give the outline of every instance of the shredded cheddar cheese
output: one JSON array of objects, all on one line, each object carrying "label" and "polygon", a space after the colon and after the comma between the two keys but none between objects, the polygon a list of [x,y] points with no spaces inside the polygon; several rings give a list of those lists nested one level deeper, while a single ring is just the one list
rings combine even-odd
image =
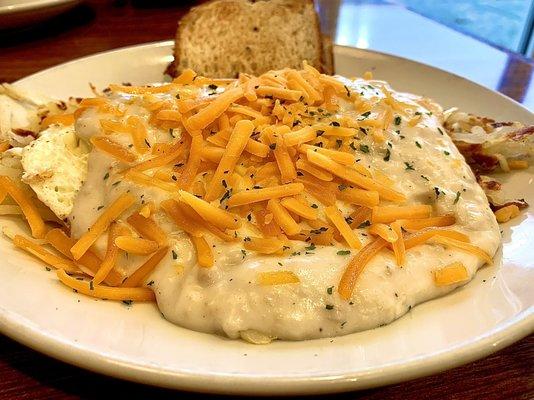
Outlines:
[{"label": "shredded cheddar cheese", "polygon": [[[466,234],[449,228],[456,223],[455,215],[439,215],[431,204],[406,204],[408,198],[394,179],[360,155],[386,148],[385,161],[389,161],[390,152],[384,141],[401,121],[412,128],[426,121],[416,105],[405,102],[389,91],[384,83],[372,82],[373,94],[365,96],[335,77],[324,76],[306,63],[301,71],[286,69],[253,77],[242,73],[238,79],[211,79],[198,76],[188,68],[170,83],[151,86],[109,85],[111,93],[127,95],[127,103],[114,102],[113,96],[99,95],[81,100],[75,112],[48,116],[41,122],[43,127],[53,124],[72,125],[87,110],[100,111],[99,132],[90,139],[93,150],[111,156],[120,176],[129,184],[129,192],[119,192],[121,185],[111,193],[119,197],[103,208],[90,228],[76,240],[58,228],[49,230],[31,195],[6,176],[0,176],[0,204],[7,195],[17,204],[5,205],[4,213],[10,210],[24,215],[35,238],[43,238],[64,256],[58,256],[18,234],[13,243],[60,270],[57,277],[66,285],[88,296],[120,300],[153,301],[154,295],[150,289],[141,287],[148,275],[171,253],[177,231],[189,238],[195,250],[198,266],[205,268],[217,268],[217,241],[241,243],[244,256],[249,251],[268,256],[281,255],[297,244],[349,247],[358,251],[348,264],[339,282],[338,291],[342,299],[349,300],[366,265],[384,248],[392,249],[397,266],[403,267],[411,256],[410,249],[420,245],[440,245],[457,248],[491,263],[491,257],[481,249],[471,244]],[[435,270],[434,278],[437,286],[462,282],[468,275],[463,265],[456,263]],[[257,283],[266,286],[301,283],[299,277],[290,270],[259,272]],[[123,281],[117,262],[130,254],[145,256],[137,269]],[[498,222],[506,222],[520,212],[515,204],[494,212]],[[500,160],[510,169],[525,169],[529,163],[518,160]],[[94,245],[101,236],[107,237],[107,249],[101,255]],[[139,186],[159,195],[143,199],[135,191]],[[68,273],[86,274],[92,281],[78,280]],[[138,115],[129,111],[128,105],[145,108]],[[342,109],[347,102],[353,105],[355,112],[345,113]],[[0,142],[0,153],[10,148],[8,142]]]}]

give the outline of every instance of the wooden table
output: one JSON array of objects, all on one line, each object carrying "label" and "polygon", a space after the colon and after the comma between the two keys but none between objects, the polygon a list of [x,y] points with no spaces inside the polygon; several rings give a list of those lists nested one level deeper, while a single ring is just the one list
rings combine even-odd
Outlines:
[{"label": "wooden table", "polygon": [[[123,46],[173,38],[177,19],[187,11],[188,3],[180,0],[181,6],[169,6],[163,1],[135,1],[131,3],[121,0],[89,0],[72,11],[31,30],[6,33],[0,33],[0,81],[11,82],[42,69],[82,56]],[[332,397],[367,399],[409,399],[413,398],[456,399],[534,399],[534,336],[531,336],[485,359],[434,376],[387,387]],[[0,337],[0,399],[56,399],[101,398],[110,393],[117,393],[130,398],[162,398],[168,396],[181,396],[176,393],[116,380],[98,375],[73,367],[39,354],[4,337]],[[530,86],[534,65],[520,56],[507,54],[508,60],[497,89],[518,101],[527,102],[526,92]],[[328,27],[333,26],[331,19],[338,16],[330,10],[322,16]],[[195,398],[208,398],[204,395],[191,395]]]}]

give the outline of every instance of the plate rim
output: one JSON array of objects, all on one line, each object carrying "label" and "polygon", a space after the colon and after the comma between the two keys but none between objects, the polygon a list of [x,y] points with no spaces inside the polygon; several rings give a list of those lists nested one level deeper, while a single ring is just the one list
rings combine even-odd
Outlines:
[{"label": "plate rim", "polygon": [[34,0],[26,3],[16,4],[12,5],[0,6],[0,15],[8,16],[12,14],[21,13],[34,10],[39,10],[48,8],[52,8],[65,5],[72,3],[77,3],[82,0]]},{"label": "plate rim", "polygon": [[[312,394],[342,392],[392,384],[433,374],[485,357],[525,337],[534,331],[534,305],[525,310],[481,335],[463,341],[448,349],[422,355],[407,362],[403,361],[392,362],[378,369],[372,367],[352,373],[346,373],[340,376],[326,373],[303,377],[295,377],[273,376],[268,379],[251,375],[237,375],[206,372],[202,374],[158,368],[103,355],[96,350],[79,346],[42,333],[27,320],[19,317],[0,306],[0,332],[20,343],[44,354],[84,369],[129,381],[174,389],[189,390],[206,393],[278,395],[289,394]],[[100,52],[82,57],[51,67],[15,81],[15,85],[37,77],[59,67],[65,67],[73,63],[83,62],[85,59],[130,50],[158,47],[171,47],[174,43],[173,39],[139,44]],[[367,52],[416,64],[456,77],[503,97],[530,112],[526,107],[514,100],[498,92],[450,72],[410,59],[372,50],[335,45],[344,52]]]}]

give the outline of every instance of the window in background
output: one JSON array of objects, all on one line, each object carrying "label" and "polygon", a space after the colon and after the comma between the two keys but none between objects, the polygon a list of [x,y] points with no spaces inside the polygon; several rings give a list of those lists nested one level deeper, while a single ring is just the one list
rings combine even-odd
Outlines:
[{"label": "window in background", "polygon": [[473,36],[492,44],[512,51],[532,56],[532,50],[528,51],[529,41],[532,35],[534,0],[394,0],[393,2],[404,5],[411,10],[457,30]]}]

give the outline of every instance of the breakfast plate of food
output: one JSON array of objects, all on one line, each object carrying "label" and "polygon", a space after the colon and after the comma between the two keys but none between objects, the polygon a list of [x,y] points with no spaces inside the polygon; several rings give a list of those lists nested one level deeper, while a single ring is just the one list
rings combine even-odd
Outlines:
[{"label": "breakfast plate of food", "polygon": [[[221,73],[197,54],[200,43],[188,50],[187,43],[200,34],[188,25],[179,27],[177,41],[153,43],[98,54],[45,70],[0,89],[0,203],[1,249],[0,331],[18,341],[61,360],[112,376],[165,387],[217,393],[294,394],[334,392],[382,385],[433,373],[485,356],[529,334],[533,330],[532,257],[534,218],[528,206],[534,199],[530,162],[534,149],[534,118],[531,112],[506,97],[439,69],[385,54],[335,46],[333,64],[323,46],[312,47],[284,65],[262,67],[251,62],[220,64]],[[261,40],[251,38],[252,53],[261,51]],[[254,35],[262,29],[244,19]],[[193,18],[213,18],[215,10]]]}]

